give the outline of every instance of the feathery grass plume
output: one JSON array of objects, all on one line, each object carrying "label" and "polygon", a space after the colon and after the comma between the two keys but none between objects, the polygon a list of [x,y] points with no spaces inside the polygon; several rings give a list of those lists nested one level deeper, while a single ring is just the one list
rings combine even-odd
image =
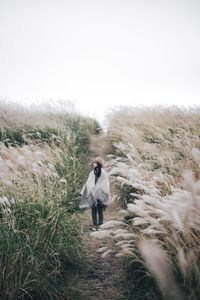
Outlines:
[{"label": "feathery grass plume", "polygon": [[102,247],[97,250],[98,253],[101,253],[108,249],[108,247],[106,246],[104,247]]},{"label": "feathery grass plume", "polygon": [[90,234],[91,236],[96,238],[99,239],[103,239],[109,237],[110,237],[110,233],[113,232],[111,230],[107,230],[105,231],[99,231],[93,232]]},{"label": "feathery grass plume", "polygon": [[118,257],[133,256],[134,255],[132,251],[131,250],[127,248],[124,248],[114,256]]},{"label": "feathery grass plume", "polygon": [[79,217],[77,213],[79,201],[79,193],[86,176],[89,148],[89,135],[95,132],[98,123],[92,120],[75,115],[64,114],[60,115],[46,112],[40,113],[31,113],[30,121],[21,109],[18,115],[10,109],[10,119],[1,119],[0,146],[0,238],[1,251],[0,268],[1,299],[57,299],[72,298],[70,292],[75,277],[85,255],[85,251],[82,238]]},{"label": "feathery grass plume", "polygon": [[[193,300],[198,299],[200,291],[199,285],[200,267],[199,257],[200,241],[200,173],[199,169],[200,153],[199,127],[200,121],[199,108],[195,109],[182,110],[174,108],[168,109],[132,109],[128,110],[118,109],[109,117],[108,131],[113,149],[110,159],[110,174],[113,178],[116,194],[115,198],[127,212],[120,215],[124,215],[124,223],[128,225],[126,228],[130,243],[133,247],[126,247],[127,241],[119,235],[119,239],[112,233],[112,240],[116,242],[113,248],[121,256],[121,248],[132,252],[133,258],[127,254],[127,279],[126,283],[130,288],[130,299],[136,298],[141,299],[161,299],[165,298],[172,299],[189,298]],[[163,274],[163,285],[166,278],[172,275],[176,284],[174,288],[177,292],[173,295],[165,294],[156,283],[153,276],[157,279],[156,273],[149,274],[146,262],[141,256],[142,247],[138,249],[139,241],[147,238],[155,242],[147,253],[150,257],[155,245],[158,255],[160,254],[161,266],[169,265],[170,269],[166,267],[166,274]],[[124,259],[126,263],[126,254]]]},{"label": "feathery grass plume", "polygon": [[193,158],[196,162],[197,163],[199,168],[200,168],[200,150],[196,148],[193,148],[191,152]]},{"label": "feathery grass plume", "polygon": [[108,250],[101,255],[102,258],[105,258],[110,254],[114,252],[114,250],[110,250],[112,249]]},{"label": "feathery grass plume", "polygon": [[200,142],[198,138],[200,121],[199,116],[199,108],[185,110],[174,107],[170,108],[154,107],[148,109],[144,108],[119,108],[113,111],[108,117],[108,132],[113,148],[113,155],[111,163],[111,175],[118,176],[119,184],[121,187],[121,195],[119,195],[122,201],[128,202],[128,198],[127,193],[131,192],[137,194],[154,194],[159,192],[162,195],[166,195],[172,192],[172,187],[178,185],[182,187],[181,177],[182,169],[186,167],[190,167],[191,155],[191,148],[200,148]]},{"label": "feathery grass plume", "polygon": [[108,221],[101,225],[101,228],[104,229],[108,229],[119,226],[125,226],[127,225],[123,223],[123,222],[111,220],[112,221]]},{"label": "feathery grass plume", "polygon": [[[151,264],[153,269],[155,257],[160,256],[159,265],[161,269],[156,270],[156,264],[152,274],[156,274],[156,277],[160,277],[162,287],[168,277],[176,279],[166,283],[167,289],[174,281],[178,282],[174,288],[176,294],[170,295],[165,291],[166,299],[183,299],[190,295],[192,299],[195,299],[200,291],[197,283],[200,273],[199,256],[200,242],[199,244],[200,230],[200,206],[199,185],[200,181],[196,181],[191,171],[184,173],[185,186],[188,190],[173,189],[172,194],[164,197],[160,195],[155,196],[151,195],[142,195],[140,199],[128,204],[127,212],[129,213],[129,216],[125,215],[125,221],[128,225],[127,229],[127,233],[115,235],[115,239],[123,237],[123,241],[119,241],[116,245],[122,247],[125,251],[119,249],[117,256],[129,255],[131,250],[133,255],[137,253],[136,247],[127,248],[124,240],[126,235],[131,240],[135,241],[135,245],[137,245],[137,240],[141,237],[147,236],[156,242],[156,246],[153,241],[146,241],[140,244],[140,249],[147,264]],[[171,269],[166,268],[166,274],[163,274],[165,267],[171,264]],[[147,254],[153,260],[148,262]],[[160,249],[158,244],[162,246],[166,251]],[[177,286],[183,287],[181,293]],[[162,276],[158,275],[162,272]],[[193,289],[192,296],[190,294]]]},{"label": "feathery grass plume", "polygon": [[[88,156],[89,130],[89,125],[86,126],[86,121],[81,123],[81,118],[77,123],[75,121],[68,124],[66,135],[60,136],[59,144],[52,142],[51,145],[44,143],[38,143],[12,147],[13,146],[8,147],[3,144],[0,147],[0,164],[1,168],[0,179],[0,185],[9,187],[13,190],[13,184],[18,182],[19,184],[24,186],[24,189],[31,190],[32,184],[30,184],[29,180],[34,184],[41,178],[54,181],[52,186],[59,185],[60,188],[59,182],[55,178],[59,179],[66,180],[66,186],[63,185],[61,195],[63,195],[63,201],[69,203],[73,198],[74,200],[71,206],[70,210],[78,209],[79,199],[79,190],[85,177],[87,165],[84,163]],[[30,196],[32,199],[35,195],[30,192]],[[93,126],[91,130],[93,131]]]},{"label": "feathery grass plume", "polygon": [[139,247],[142,255],[148,267],[152,273],[153,273],[160,285],[162,290],[163,290],[164,298],[170,300],[181,300],[186,299],[182,292],[180,290],[173,274],[172,269],[171,271],[170,261],[166,254],[166,252],[161,249],[156,243],[151,241],[152,240],[148,240],[142,239],[139,245]]}]

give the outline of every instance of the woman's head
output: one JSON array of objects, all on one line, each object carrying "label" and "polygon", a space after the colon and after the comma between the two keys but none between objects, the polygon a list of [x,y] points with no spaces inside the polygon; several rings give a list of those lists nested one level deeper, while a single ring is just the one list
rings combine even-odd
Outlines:
[{"label": "woman's head", "polygon": [[94,169],[96,166],[100,166],[103,167],[104,166],[104,162],[102,158],[101,157],[97,157],[92,161],[92,165]]}]

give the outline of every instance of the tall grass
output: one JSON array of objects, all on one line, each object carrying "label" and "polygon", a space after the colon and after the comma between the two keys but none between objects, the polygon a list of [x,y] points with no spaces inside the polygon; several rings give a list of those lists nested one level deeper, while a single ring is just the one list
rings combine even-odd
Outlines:
[{"label": "tall grass", "polygon": [[85,254],[78,212],[79,196],[80,190],[87,174],[87,167],[89,152],[89,136],[99,131],[97,122],[75,115],[64,114],[56,120],[56,113],[53,117],[55,121],[53,124],[47,122],[49,115],[43,122],[33,124],[34,112],[30,124],[25,122],[24,114],[19,114],[15,126],[10,122],[1,123],[1,131],[5,135],[1,135],[0,154],[0,245],[1,252],[0,261],[0,299],[68,299],[76,296],[73,284],[77,270],[81,267]]},{"label": "tall grass", "polygon": [[200,118],[199,111],[163,110],[123,111],[119,110],[110,117],[110,123],[109,132],[113,150],[110,163],[110,173],[115,179],[118,190],[116,197],[124,209],[119,212],[121,216],[121,225],[108,227],[105,222],[104,227],[107,232],[101,233],[102,237],[109,236],[113,242],[112,248],[117,256],[125,257],[124,264],[126,269],[124,284],[127,288],[126,299],[199,299],[200,250],[200,214],[200,183],[199,179],[200,169],[200,130]]},{"label": "tall grass", "polygon": [[110,142],[113,148],[112,152],[113,164],[112,173],[120,176],[120,174],[127,174],[118,179],[126,186],[124,177],[132,182],[133,193],[146,194],[150,194],[159,191],[160,194],[165,195],[170,194],[172,186],[181,187],[182,182],[181,175],[182,171],[186,168],[192,168],[198,178],[199,172],[193,162],[191,153],[192,149],[200,147],[200,119],[199,108],[187,110],[181,110],[177,108],[165,109],[158,108],[146,109],[148,108],[135,109],[131,108],[115,110],[108,118],[109,122],[108,131]]},{"label": "tall grass", "polygon": [[78,221],[76,217],[66,213],[65,209],[53,201],[49,197],[48,201],[30,201],[22,200],[10,205],[11,212],[7,213],[4,212],[1,218],[1,232],[0,236],[1,252],[1,274],[0,278],[1,284],[1,299],[66,299],[61,297],[62,291],[66,286],[70,286],[70,279],[73,269],[78,263],[83,256],[83,250]]}]

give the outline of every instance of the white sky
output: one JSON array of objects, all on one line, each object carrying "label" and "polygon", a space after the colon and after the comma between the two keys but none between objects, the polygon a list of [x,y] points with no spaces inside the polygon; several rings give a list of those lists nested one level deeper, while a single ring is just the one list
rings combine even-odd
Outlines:
[{"label": "white sky", "polygon": [[200,103],[200,0],[194,0],[84,0],[0,0],[0,96],[17,101],[38,102],[50,99],[68,99],[75,102],[80,110],[101,119],[108,107],[116,105],[144,105],[161,104],[194,105]]}]

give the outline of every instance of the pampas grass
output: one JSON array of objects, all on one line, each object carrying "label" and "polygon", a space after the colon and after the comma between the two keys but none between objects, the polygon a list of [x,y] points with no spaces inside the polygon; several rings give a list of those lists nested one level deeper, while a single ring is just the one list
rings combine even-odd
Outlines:
[{"label": "pampas grass", "polygon": [[78,268],[82,265],[81,261],[85,255],[78,212],[78,205],[80,200],[79,193],[87,175],[88,150],[90,134],[94,134],[97,125],[95,121],[66,113],[52,115],[44,111],[40,113],[29,113],[30,121],[21,108],[16,115],[15,108],[4,106],[4,116],[1,120],[0,151],[0,227],[1,231],[0,238],[1,249],[0,268],[1,299],[65,299],[71,297],[70,291],[72,287],[72,282]]},{"label": "pampas grass", "polygon": [[[171,190],[171,186],[181,185],[180,179],[183,168],[191,167],[191,161],[193,158],[192,149],[198,149],[200,146],[199,137],[199,127],[200,121],[199,112],[199,108],[194,109],[182,110],[175,107],[167,109],[157,107],[153,108],[143,108],[139,109],[129,108],[120,109],[116,110],[108,116],[108,132],[113,148],[113,161],[111,160],[112,169],[111,174],[119,176],[119,182],[121,179],[121,184],[126,184],[128,179],[129,185],[135,193],[135,189],[138,194],[150,194],[155,193],[159,190],[162,195],[167,195]],[[121,176],[121,174],[126,174],[126,176]]]},{"label": "pampas grass", "polygon": [[118,214],[126,226],[121,233],[116,234],[113,227],[109,237],[113,241],[112,248],[116,256],[123,256],[125,260],[127,279],[126,285],[130,290],[128,299],[198,299],[200,291],[199,281],[200,271],[199,251],[200,247],[200,175],[199,165],[200,159],[200,142],[199,137],[200,121],[199,108],[195,109],[181,110],[176,108],[166,109],[161,108],[144,109],[119,109],[113,112],[108,118],[108,132],[114,152],[110,156],[110,174],[114,181],[116,193],[115,200],[119,202],[124,209]]}]

